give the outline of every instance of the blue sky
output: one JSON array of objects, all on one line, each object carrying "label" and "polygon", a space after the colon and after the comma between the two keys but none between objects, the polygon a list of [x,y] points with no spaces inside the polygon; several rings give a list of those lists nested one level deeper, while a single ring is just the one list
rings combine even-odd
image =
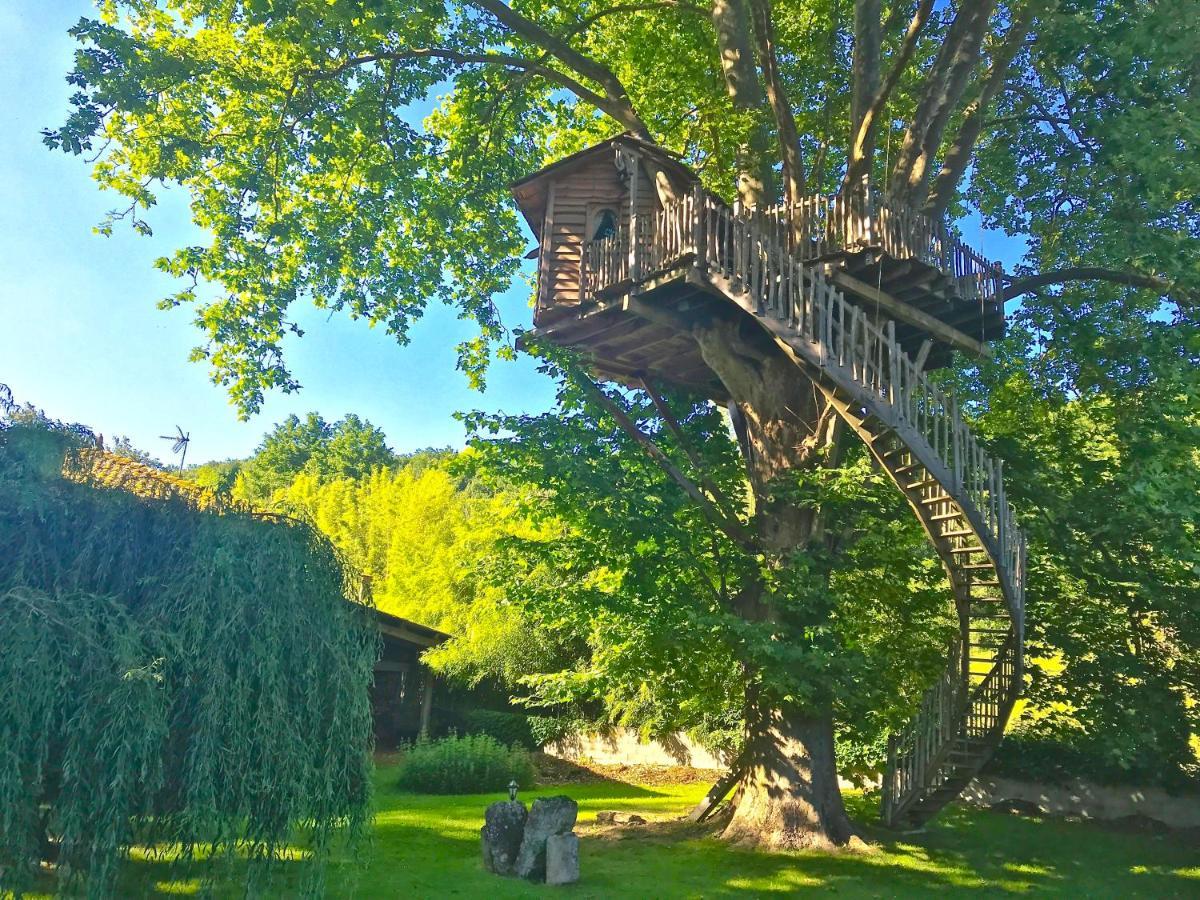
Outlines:
[{"label": "blue sky", "polygon": [[[10,385],[17,400],[31,402],[56,418],[84,423],[106,435],[128,434],[138,446],[164,458],[170,447],[157,436],[171,433],[177,423],[192,434],[189,462],[249,454],[271,424],[290,414],[315,410],[331,420],[353,411],[382,427],[396,450],[462,444],[462,427],[451,417],[455,410],[482,408],[513,412],[546,409],[553,400],[553,383],[537,373],[528,358],[494,364],[486,393],[473,392],[455,366],[454,346],[473,331],[451,310],[436,304],[413,330],[411,344],[402,348],[379,329],[307,308],[296,317],[307,334],[286,346],[289,363],[305,389],[294,395],[271,395],[260,414],[247,423],[239,422],[222,388],[210,384],[207,365],[187,362],[187,353],[200,340],[188,309],[159,312],[154,303],[177,287],[151,266],[154,259],[196,238],[181,191],[165,193],[148,217],[155,234],[148,239],[118,227],[111,238],[91,231],[118,199],[98,190],[83,159],[49,151],[41,143],[40,130],[62,122],[71,88],[65,83],[74,45],[66,30],[93,7],[83,0],[0,0],[0,203],[0,382]],[[499,302],[507,326],[529,325],[528,288],[520,282]]]},{"label": "blue sky", "polygon": [[[91,231],[118,198],[99,192],[83,159],[49,151],[41,144],[40,129],[62,123],[71,89],[65,82],[75,47],[66,30],[93,7],[85,0],[0,0],[0,205],[0,383],[8,383],[18,401],[34,403],[55,418],[84,423],[107,435],[126,434],[140,447],[165,458],[168,445],[159,438],[179,425],[192,434],[189,461],[248,455],[271,425],[289,414],[316,410],[331,421],[353,411],[383,428],[396,450],[462,444],[463,432],[452,413],[477,408],[514,412],[546,410],[553,400],[553,383],[536,373],[529,359],[494,363],[486,393],[473,392],[455,367],[454,346],[473,332],[451,309],[434,305],[412,330],[410,346],[400,347],[382,331],[310,308],[297,311],[296,319],[307,334],[286,345],[289,366],[305,388],[297,394],[271,394],[257,418],[240,423],[222,388],[210,383],[207,365],[187,362],[187,353],[200,340],[189,309],[159,312],[154,302],[178,288],[151,265],[154,259],[197,239],[181,190],[164,192],[148,217],[155,234],[148,239],[120,227],[107,239]],[[987,256],[1011,263],[1018,245],[967,223],[964,236]],[[528,289],[520,282],[498,301],[508,327],[529,325]]]}]

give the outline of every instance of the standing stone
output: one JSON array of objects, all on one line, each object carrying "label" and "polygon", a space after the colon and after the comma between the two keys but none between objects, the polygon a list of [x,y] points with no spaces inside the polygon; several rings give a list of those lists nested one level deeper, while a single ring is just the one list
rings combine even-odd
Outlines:
[{"label": "standing stone", "polygon": [[551,835],[546,842],[546,881],[547,885],[569,884],[579,880],[579,838],[572,832],[567,834]]},{"label": "standing stone", "polygon": [[519,801],[499,801],[490,805],[485,812],[485,824],[481,829],[481,837],[483,860],[486,869],[497,874],[506,875],[512,874],[521,845],[528,814],[524,803]]},{"label": "standing stone", "polygon": [[577,817],[577,803],[568,796],[535,799],[529,814],[515,867],[515,875],[540,882],[546,878],[546,844],[549,837],[556,835],[564,835],[571,832]]}]

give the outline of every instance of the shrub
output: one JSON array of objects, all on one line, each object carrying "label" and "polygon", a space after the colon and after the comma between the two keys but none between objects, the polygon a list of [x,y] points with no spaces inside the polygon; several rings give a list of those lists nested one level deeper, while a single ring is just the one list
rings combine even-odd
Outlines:
[{"label": "shrub", "polygon": [[528,752],[517,746],[507,747],[488,734],[462,736],[452,735],[436,741],[420,741],[406,752],[401,760],[398,784],[402,790],[436,794],[454,794],[479,793],[506,790],[510,781],[515,780],[522,789],[534,787],[535,771]]},{"label": "shrub", "polygon": [[1147,787],[1156,786],[1172,790],[1195,790],[1200,788],[1200,778],[1194,773],[1165,765],[1152,752],[1130,759],[1119,758],[1107,748],[1081,731],[1062,730],[1052,734],[1020,731],[1006,736],[986,769],[991,774],[1046,783],[1065,784],[1077,778],[1103,784]]},{"label": "shrub", "polygon": [[464,716],[465,731],[469,734],[487,735],[508,746],[517,745],[531,750],[536,749],[538,745],[532,734],[529,717],[519,713],[477,709],[467,710]]},{"label": "shrub", "polygon": [[[20,895],[36,885],[44,855],[56,849],[58,890],[108,897],[130,846],[144,841],[174,845],[181,861],[205,858],[202,875],[249,847],[246,890],[262,885],[277,852],[293,843],[300,825],[316,866],[307,866],[306,892],[319,893],[321,870],[341,826],[362,834],[370,820],[371,720],[368,690],[379,637],[367,609],[346,602],[347,574],[329,542],[301,523],[194,508],[173,479],[138,464],[90,450],[64,427],[7,424],[0,416],[0,719],[0,896]],[[93,486],[109,471],[129,474],[121,490]],[[72,481],[61,477],[64,454],[70,450]]]}]

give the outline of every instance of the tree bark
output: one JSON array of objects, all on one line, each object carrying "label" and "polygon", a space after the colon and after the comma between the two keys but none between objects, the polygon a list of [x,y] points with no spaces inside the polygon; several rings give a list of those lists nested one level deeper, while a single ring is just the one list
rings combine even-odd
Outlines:
[{"label": "tree bark", "polygon": [[755,34],[757,38],[760,63],[766,86],[767,97],[776,121],[786,200],[790,204],[798,204],[805,194],[805,178],[796,123],[785,87],[778,71],[775,35],[771,0],[748,0],[753,18]]},{"label": "tree bark", "polygon": [[917,42],[932,10],[934,0],[919,0],[917,8],[904,36],[901,46],[883,83],[857,125],[857,130],[853,132],[846,175],[844,182],[847,186],[860,182],[863,177],[871,175],[873,162],[873,149],[875,145],[875,126],[888,102],[892,92],[909,63],[916,48]]},{"label": "tree bark", "polygon": [[[798,470],[835,463],[840,435],[836,417],[825,398],[805,374],[756,326],[741,318],[694,325],[692,332],[705,360],[729,390],[736,410],[732,417],[743,452],[755,502],[754,523],[769,566],[788,566],[790,557],[822,540],[823,524],[820,510],[798,502],[785,490]],[[734,799],[734,813],[724,835],[737,843],[775,849],[833,848],[848,843],[853,832],[840,797],[833,741],[833,721],[829,706],[801,707],[779,701],[768,691],[748,692],[746,712],[746,768]],[[772,597],[753,584],[738,597],[738,614],[753,622],[779,622],[780,611]],[[754,684],[752,664],[748,664],[748,683]]]},{"label": "tree bark", "polygon": [[[867,174],[872,171],[876,129],[873,119],[868,120],[868,114],[880,90],[881,20],[881,0],[854,0],[854,22],[855,36],[852,59],[851,110],[850,144],[860,155],[859,164]],[[865,131],[860,140],[859,130],[865,125]]]},{"label": "tree bark", "polygon": [[936,220],[943,216],[956,193],[982,131],[984,117],[992,101],[1006,82],[1008,71],[1013,59],[1023,44],[1030,28],[1033,12],[1032,5],[1028,5],[1017,15],[999,48],[994,51],[990,67],[978,95],[967,107],[956,137],[947,151],[925,208],[926,213]]},{"label": "tree bark", "polygon": [[978,62],[981,45],[994,4],[994,0],[963,0],[932,68],[926,76],[924,87],[916,112],[906,131],[893,171],[890,190],[893,196],[911,203],[924,189],[929,158],[939,144],[949,113],[957,103],[973,68]]},{"label": "tree bark", "polygon": [[833,721],[831,717],[770,704],[751,710],[745,759],[749,765],[733,799],[734,813],[723,835],[735,844],[780,850],[833,849],[847,844],[854,835],[838,785],[834,751]]},{"label": "tree bark", "polygon": [[749,18],[745,0],[712,0],[711,15],[717,42],[717,48],[728,94],[736,111],[750,117],[749,131],[739,140],[737,152],[737,188],[740,199],[746,206],[763,206],[770,202],[773,193],[770,154],[771,136],[764,112],[765,100],[753,55]]}]

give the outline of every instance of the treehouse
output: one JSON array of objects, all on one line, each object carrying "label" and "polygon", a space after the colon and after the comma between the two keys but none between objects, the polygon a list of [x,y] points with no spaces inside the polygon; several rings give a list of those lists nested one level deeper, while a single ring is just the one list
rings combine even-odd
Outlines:
[{"label": "treehouse", "polygon": [[535,326],[562,343],[589,351],[599,374],[625,381],[632,372],[643,372],[719,395],[721,389],[685,336],[628,313],[631,299],[685,311],[709,305],[711,275],[731,276],[739,288],[776,295],[787,289],[788,263],[798,263],[820,274],[874,321],[892,321],[901,347],[926,370],[946,365],[954,348],[975,357],[988,355],[986,342],[1004,334],[999,270],[953,236],[944,225],[890,203],[869,185],[859,185],[834,197],[812,196],[795,205],[748,211],[729,205],[701,188],[695,174],[666,151],[624,134],[560,160],[512,186],[516,200],[540,245]]},{"label": "treehouse", "polygon": [[832,197],[811,196],[790,207],[743,209],[704,191],[694,173],[669,153],[625,134],[571,155],[512,186],[517,202],[539,242],[534,338],[581,350],[599,377],[635,385],[648,378],[691,388],[719,402],[729,393],[701,356],[691,329],[707,317],[720,317],[751,329],[768,353],[782,353],[823,395],[909,502],[945,567],[960,627],[944,672],[927,693],[910,724],[891,737],[883,788],[883,819],[890,824],[920,824],[957,796],[984,765],[1001,739],[1022,684],[1025,543],[1005,494],[1002,466],[975,439],[952,397],[926,376],[958,350],[976,357],[987,355],[986,341],[1004,334],[1000,270],[954,238],[945,225],[892,203],[864,184]]}]

